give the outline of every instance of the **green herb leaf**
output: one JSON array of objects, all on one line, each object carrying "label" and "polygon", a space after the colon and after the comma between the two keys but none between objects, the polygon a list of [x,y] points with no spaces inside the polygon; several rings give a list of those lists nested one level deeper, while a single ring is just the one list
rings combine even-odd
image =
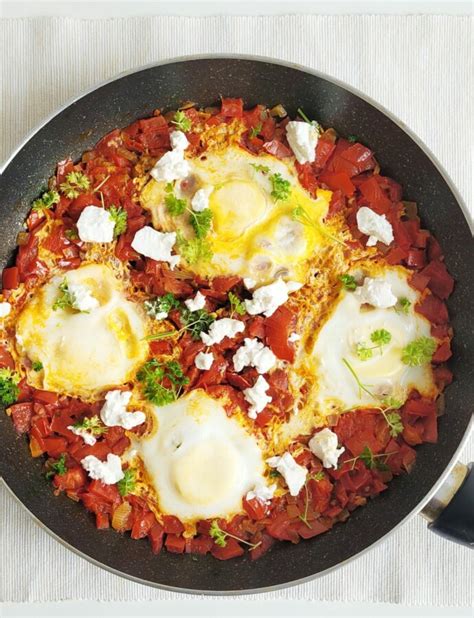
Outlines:
[{"label": "green herb leaf", "polygon": [[117,482],[117,487],[120,494],[123,497],[133,492],[135,488],[136,484],[136,472],[133,468],[128,468],[124,470],[124,477]]},{"label": "green herb leaf", "polygon": [[60,184],[60,190],[67,198],[72,199],[78,197],[81,192],[87,191],[90,187],[90,181],[86,175],[81,172],[74,172],[69,173],[66,177],[66,181]]},{"label": "green herb leaf", "polygon": [[302,109],[303,108],[298,108],[297,112],[300,117],[306,122],[316,127],[320,126],[318,125],[317,121],[313,120],[310,120],[307,115],[306,115]]},{"label": "green herb leaf", "polygon": [[390,343],[392,337],[390,332],[385,329],[378,329],[373,332],[370,337],[371,341],[375,344],[380,347],[389,343]]},{"label": "green herb leaf", "polygon": [[279,473],[278,470],[274,469],[273,469],[268,473],[269,478],[277,478],[281,477],[280,471]]},{"label": "green herb leaf", "polygon": [[[147,400],[159,406],[171,403],[177,399],[181,391],[181,387],[187,384],[189,380],[184,374],[181,367],[178,362],[172,361],[165,363],[161,363],[155,359],[146,362],[137,374],[137,378],[143,385],[143,393]],[[170,385],[170,387],[166,387],[161,383],[166,380]]]},{"label": "green herb leaf", "polygon": [[214,541],[217,546],[222,547],[226,547],[227,543],[227,537],[233,538],[239,542],[245,544],[249,546],[251,550],[257,548],[261,543],[261,541],[255,544],[249,542],[239,537],[221,529],[217,519],[214,519],[211,523],[209,534]]},{"label": "green herb leaf", "polygon": [[405,297],[403,297],[399,299],[396,307],[396,311],[401,313],[408,314],[411,306],[411,302]]},{"label": "green herb leaf", "polygon": [[399,409],[403,404],[403,402],[395,398],[389,397],[382,399],[382,404],[388,408],[395,410]]},{"label": "green herb leaf", "polygon": [[348,359],[343,358],[342,361],[349,371],[355,380],[359,388],[359,397],[361,397],[363,391],[369,395],[370,397],[375,398],[374,394],[366,387],[371,385],[366,385],[361,382],[357,374],[351,364],[346,360]]},{"label": "green herb leaf", "polygon": [[87,431],[96,436],[104,434],[108,431],[108,427],[104,425],[98,415],[95,415],[91,417],[85,417],[80,421],[73,424],[74,429],[79,429]]},{"label": "green herb leaf", "polygon": [[358,343],[356,347],[356,353],[359,360],[364,361],[368,360],[373,357],[373,353],[372,348],[368,348],[365,344],[361,343]]},{"label": "green herb leaf", "polygon": [[43,369],[43,365],[42,362],[38,361],[34,361],[33,363],[32,361],[32,369],[36,372],[38,372],[42,370]]},{"label": "green herb leaf", "polygon": [[228,298],[230,303],[231,309],[231,317],[236,313],[241,316],[245,314],[246,312],[245,304],[241,301],[237,295],[232,292],[228,292]]},{"label": "green herb leaf", "polygon": [[259,123],[259,124],[249,130],[249,136],[250,138],[254,138],[258,136],[258,135],[262,130],[262,123]]},{"label": "green herb leaf", "polygon": [[169,193],[165,198],[165,204],[169,213],[173,216],[177,216],[181,215],[185,212],[187,205],[186,200],[177,198],[173,193]]},{"label": "green herb leaf", "polygon": [[398,412],[386,412],[382,411],[382,412],[389,427],[391,437],[396,438],[399,434],[403,432],[404,426],[402,421],[401,416]]},{"label": "green herb leaf", "polygon": [[172,122],[178,130],[185,132],[189,132],[191,128],[191,121],[186,114],[182,110],[178,110],[175,114],[173,118]]},{"label": "green herb leaf", "polygon": [[213,258],[213,254],[210,243],[205,239],[196,238],[189,240],[185,240],[183,236],[177,234],[177,243],[180,255],[187,261],[189,265],[193,265],[201,261],[204,262],[209,261]]},{"label": "green herb leaf", "polygon": [[72,228],[68,228],[70,229],[65,230],[65,236],[70,240],[78,240],[79,238],[79,236],[77,230]]},{"label": "green herb leaf", "polygon": [[111,206],[108,211],[111,218],[115,222],[114,233],[114,238],[116,238],[127,230],[127,225],[128,215],[126,210],[121,207]]},{"label": "green herb leaf", "polygon": [[52,208],[53,205],[57,204],[60,200],[60,196],[58,192],[54,190],[50,191],[44,192],[41,197],[33,201],[32,206],[32,211],[40,211]]},{"label": "green herb leaf", "polygon": [[342,241],[338,238],[327,231],[324,226],[319,224],[314,220],[311,217],[307,212],[302,206],[298,206],[292,210],[292,219],[299,222],[303,225],[307,226],[312,227],[320,234],[343,246],[346,246],[345,242]]},{"label": "green herb leaf", "polygon": [[167,293],[161,297],[157,297],[154,299],[145,301],[144,304],[145,309],[148,315],[156,319],[158,314],[164,313],[168,314],[172,309],[179,308],[181,305],[180,301],[171,293]]},{"label": "green herb leaf", "polygon": [[368,469],[374,469],[376,466],[376,460],[374,459],[374,455],[372,451],[369,446],[366,445],[363,450],[359,456],[359,458],[364,464]]},{"label": "green herb leaf", "polygon": [[206,236],[210,229],[213,216],[212,211],[208,208],[207,208],[200,212],[191,211],[190,214],[191,214],[190,221],[193,228],[198,239],[202,239]]},{"label": "green herb leaf", "polygon": [[407,365],[412,366],[419,366],[430,362],[433,355],[436,349],[436,341],[430,337],[421,336],[410,343],[402,350],[402,362]]},{"label": "green herb leaf", "polygon": [[265,174],[269,173],[271,171],[269,167],[264,165],[258,164],[250,164],[255,170],[261,172]]},{"label": "green herb leaf", "polygon": [[8,368],[2,368],[0,371],[0,403],[6,406],[11,405],[17,401],[19,393],[18,383],[20,382],[20,376],[14,371]]},{"label": "green herb leaf", "polygon": [[190,311],[186,308],[184,308],[181,313],[181,319],[183,323],[183,328],[189,332],[194,340],[199,340],[201,332],[207,332],[211,324],[215,321],[215,316],[202,309],[195,311]]},{"label": "green herb leaf", "polygon": [[270,178],[272,185],[271,196],[277,201],[289,199],[288,198],[291,192],[291,183],[283,178],[280,173],[275,173]]},{"label": "green herb leaf", "polygon": [[66,455],[64,452],[57,461],[51,464],[48,471],[45,476],[48,479],[52,478],[55,474],[61,475],[67,473],[66,459]]},{"label": "green herb leaf", "polygon": [[355,291],[357,287],[357,284],[355,279],[352,275],[346,274],[344,274],[339,276],[339,280],[340,280],[345,290],[350,291]]},{"label": "green herb leaf", "polygon": [[74,295],[70,292],[68,287],[68,283],[66,279],[64,279],[59,286],[59,291],[60,293],[52,307],[54,311],[61,309],[72,308],[75,300]]},{"label": "green herb leaf", "polygon": [[358,141],[358,137],[354,135],[349,135],[348,138],[347,138],[350,143],[356,143]]}]

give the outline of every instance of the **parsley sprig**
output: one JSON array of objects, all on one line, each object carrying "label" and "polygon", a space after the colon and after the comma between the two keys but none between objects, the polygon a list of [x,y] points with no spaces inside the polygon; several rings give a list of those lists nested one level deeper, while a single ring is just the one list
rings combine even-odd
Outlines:
[{"label": "parsley sprig", "polygon": [[43,365],[41,361],[33,361],[32,364],[32,369],[36,372],[38,372],[42,370],[43,369]]},{"label": "parsley sprig", "polygon": [[303,225],[314,228],[317,232],[329,238],[335,242],[342,245],[342,246],[346,247],[346,244],[338,238],[331,234],[321,225],[316,222],[308,213],[303,207],[299,205],[293,209],[292,214],[292,220],[297,221]]},{"label": "parsley sprig", "polygon": [[362,383],[353,367],[346,358],[342,358],[342,361],[352,375],[356,382],[359,388],[359,399],[362,395],[362,390],[370,396],[370,397],[375,398],[374,394],[370,391],[368,387],[373,385],[367,385]]},{"label": "parsley sprig", "polygon": [[144,306],[146,311],[149,316],[156,319],[158,315],[164,313],[168,314],[173,309],[177,309],[181,307],[180,301],[171,293],[167,293],[160,297],[155,298],[144,302]]},{"label": "parsley sprig", "polygon": [[32,210],[38,212],[49,209],[60,201],[60,196],[58,192],[54,190],[52,190],[43,193],[41,197],[33,201],[32,206]]},{"label": "parsley sprig", "polygon": [[84,430],[89,432],[95,436],[99,436],[102,435],[108,431],[108,427],[102,424],[101,420],[98,415],[95,415],[91,417],[85,417],[80,421],[73,424],[73,427],[76,429]]},{"label": "parsley sprig", "polygon": [[207,332],[210,326],[215,320],[215,315],[207,312],[203,309],[192,311],[181,306],[181,319],[183,326],[178,330],[174,330],[166,331],[147,336],[146,340],[150,341],[163,339],[174,336],[178,337],[186,331],[190,332],[191,335],[194,340],[200,340],[200,332]]},{"label": "parsley sprig", "polygon": [[132,468],[127,468],[124,472],[124,477],[117,482],[117,487],[120,494],[123,497],[133,492],[136,486],[136,470]]},{"label": "parsley sprig", "polygon": [[339,280],[340,280],[344,289],[348,291],[355,291],[357,287],[357,283],[355,279],[352,275],[346,274],[344,274],[339,276]]},{"label": "parsley sprig", "polygon": [[213,216],[213,214],[209,207],[199,212],[190,211],[190,221],[193,228],[195,232],[197,239],[203,239],[207,234],[210,230]]},{"label": "parsley sprig", "polygon": [[283,178],[280,173],[276,173],[269,177],[272,185],[271,195],[276,201],[287,200],[290,195],[291,191],[291,183]]},{"label": "parsley sprig", "polygon": [[217,518],[211,522],[209,533],[211,537],[219,547],[226,547],[227,543],[227,538],[233,538],[239,542],[248,545],[252,551],[261,544],[261,541],[257,543],[252,543],[232,534],[231,533],[220,528]]},{"label": "parsley sprig", "polygon": [[168,211],[172,216],[179,216],[183,214],[187,208],[187,203],[185,199],[181,199],[176,197],[172,190],[172,185],[168,184],[166,188],[167,195],[165,197],[165,204]]},{"label": "parsley sprig", "polygon": [[[181,367],[177,361],[170,361],[166,363],[161,363],[155,359],[151,359],[144,364],[137,374],[137,379],[143,384],[143,393],[146,399],[152,403],[159,406],[171,403],[177,399],[181,393],[183,386],[189,383],[189,379],[184,374]],[[170,386],[164,386],[163,381],[166,381]]]},{"label": "parsley sprig", "polygon": [[19,393],[19,389],[18,385],[20,381],[20,377],[18,373],[8,368],[2,368],[0,371],[0,403],[6,406],[11,405],[17,401]]},{"label": "parsley sprig", "polygon": [[356,461],[361,460],[368,469],[376,469],[380,471],[388,471],[389,469],[387,462],[388,458],[396,452],[394,451],[386,453],[374,454],[368,445],[366,445],[361,453],[357,457],[346,459],[340,466],[350,463],[352,463],[351,470],[355,469]]},{"label": "parsley sprig", "polygon": [[231,311],[230,315],[231,319],[235,313],[242,316],[246,313],[245,304],[240,299],[237,295],[232,292],[228,292],[228,297],[230,304]]},{"label": "parsley sprig", "polygon": [[358,357],[361,361],[367,360],[373,357],[373,349],[379,349],[381,355],[383,352],[383,346],[389,344],[392,337],[390,332],[385,329],[380,329],[373,331],[370,337],[371,342],[376,345],[369,347],[364,343],[358,343],[356,349],[356,353]]},{"label": "parsley sprig", "polygon": [[66,455],[64,452],[55,463],[54,461],[49,467],[49,469],[45,476],[47,479],[51,479],[55,474],[61,475],[67,473],[66,459]]},{"label": "parsley sprig", "polygon": [[265,174],[269,173],[271,171],[270,168],[270,167],[263,165],[259,164],[255,164],[251,163],[250,165],[257,171],[261,172]]},{"label": "parsley sprig", "polygon": [[191,265],[201,261],[203,262],[211,260],[213,255],[211,245],[207,239],[203,238],[194,238],[186,240],[179,230],[177,232],[177,245],[181,256]]},{"label": "parsley sprig", "polygon": [[261,122],[255,126],[250,128],[249,132],[249,136],[250,138],[254,138],[258,136],[262,130],[262,122]]},{"label": "parsley sprig", "polygon": [[407,315],[411,306],[411,302],[405,297],[401,297],[398,301],[397,305],[395,306],[395,310],[400,313],[406,314]]},{"label": "parsley sprig", "polygon": [[174,115],[172,122],[178,130],[185,132],[189,132],[191,128],[191,121],[186,114],[182,110],[178,110]]},{"label": "parsley sprig", "polygon": [[83,173],[74,171],[69,173],[66,177],[66,181],[60,184],[60,190],[67,198],[72,199],[77,198],[80,193],[87,191],[90,187],[90,179]]},{"label": "parsley sprig", "polygon": [[121,207],[111,206],[108,211],[111,218],[114,222],[115,225],[114,230],[114,238],[116,238],[127,230],[127,226],[128,216],[127,211]]},{"label": "parsley sprig", "polygon": [[402,351],[402,362],[407,365],[412,366],[419,366],[430,362],[436,349],[436,343],[434,339],[430,337],[422,336],[409,343]]},{"label": "parsley sprig", "polygon": [[59,294],[57,298],[52,307],[54,311],[61,309],[72,308],[75,301],[74,295],[69,290],[68,283],[65,278],[59,285]]}]

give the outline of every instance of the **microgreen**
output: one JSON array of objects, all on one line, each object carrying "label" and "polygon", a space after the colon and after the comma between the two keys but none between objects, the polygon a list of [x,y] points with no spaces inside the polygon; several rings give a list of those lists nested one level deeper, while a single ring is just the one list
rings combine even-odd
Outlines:
[{"label": "microgreen", "polygon": [[60,201],[60,196],[58,192],[54,190],[52,190],[43,193],[41,197],[33,201],[32,206],[32,210],[37,212],[49,209]]},{"label": "microgreen", "polygon": [[419,366],[430,362],[433,354],[436,349],[436,341],[430,337],[422,336],[409,343],[402,351],[402,362],[407,365],[412,366]]},{"label": "microgreen", "polygon": [[66,459],[66,455],[67,454],[63,453],[56,462],[51,464],[48,471],[45,476],[48,479],[52,478],[55,474],[61,475],[67,473]]},{"label": "microgreen", "polygon": [[177,198],[173,193],[168,193],[165,197],[165,204],[168,212],[173,216],[178,216],[183,214],[187,208],[187,204],[186,200]]},{"label": "microgreen", "polygon": [[359,399],[362,395],[362,391],[363,391],[373,398],[375,397],[374,395],[367,387],[372,385],[366,385],[361,382],[357,374],[352,366],[347,359],[343,358],[342,361],[354,378],[359,388]]},{"label": "microgreen", "polygon": [[254,127],[251,127],[250,131],[249,129],[249,136],[250,138],[254,138],[258,136],[258,135],[262,130],[262,123],[260,123]]},{"label": "microgreen", "polygon": [[57,298],[52,307],[54,311],[61,309],[72,308],[75,301],[74,295],[70,292],[68,287],[68,283],[65,278],[59,285],[59,294]]},{"label": "microgreen", "polygon": [[8,368],[2,368],[0,371],[0,403],[6,406],[11,405],[17,401],[19,393],[18,383],[20,382],[20,375]]},{"label": "microgreen", "polygon": [[[151,359],[144,364],[137,374],[137,379],[143,384],[143,393],[147,400],[159,406],[171,403],[179,397],[183,386],[187,384],[190,380],[184,374],[181,367],[177,361],[170,361],[166,363],[161,363],[155,359]],[[162,382],[166,380],[171,385],[168,387],[164,386]]]},{"label": "microgreen", "polygon": [[231,312],[230,317],[232,318],[235,313],[242,316],[246,313],[245,304],[241,301],[237,295],[232,292],[229,292],[228,297],[230,304],[231,308]]},{"label": "microgreen", "polygon": [[121,207],[111,206],[108,212],[115,225],[114,230],[114,238],[116,238],[127,230],[127,225],[128,215],[126,210]]},{"label": "microgreen", "polygon": [[186,114],[182,110],[178,110],[174,115],[172,122],[178,130],[185,132],[189,132],[191,128],[191,121]]},{"label": "microgreen", "polygon": [[355,291],[357,287],[357,284],[355,279],[352,275],[346,274],[344,274],[339,276],[339,280],[340,280],[342,284],[344,289],[348,291]]},{"label": "microgreen", "polygon": [[291,183],[283,178],[280,173],[274,173],[270,178],[272,186],[271,196],[277,201],[283,200],[287,200],[291,192]]},{"label": "microgreen", "polygon": [[267,166],[259,164],[250,164],[255,170],[260,172],[266,174],[270,172],[270,168]]},{"label": "microgreen", "polygon": [[73,428],[87,431],[96,436],[102,435],[108,431],[108,427],[102,424],[101,420],[98,415],[95,415],[91,417],[85,417],[80,421],[73,424]]},{"label": "microgreen", "polygon": [[214,519],[211,523],[209,534],[211,537],[219,547],[226,547],[227,543],[227,538],[229,537],[249,546],[251,550],[257,548],[261,543],[261,541],[255,544],[247,541],[220,528],[218,520]]},{"label": "microgreen", "polygon": [[306,122],[316,127],[320,126],[318,125],[317,121],[313,120],[310,120],[307,115],[306,115],[302,109],[303,108],[298,108],[297,112],[300,117]]},{"label": "microgreen", "polygon": [[136,471],[131,468],[127,468],[124,472],[124,477],[117,482],[117,487],[120,494],[123,497],[129,494],[134,491],[136,484]]},{"label": "microgreen", "polygon": [[158,315],[164,313],[168,314],[172,309],[178,309],[181,305],[180,301],[171,293],[167,293],[160,297],[155,298],[144,302],[144,306],[146,311],[149,316],[156,319]]},{"label": "microgreen", "polygon": [[60,184],[60,190],[67,198],[72,199],[77,198],[81,192],[87,191],[90,187],[90,181],[86,175],[81,172],[74,172],[76,171],[68,173],[66,177],[66,181]]},{"label": "microgreen", "polygon": [[403,297],[399,299],[397,304],[395,308],[397,312],[401,313],[408,314],[409,310],[411,306],[411,302],[405,297]]},{"label": "microgreen", "polygon": [[292,219],[300,223],[309,227],[313,227],[317,232],[329,238],[335,242],[345,247],[347,245],[342,241],[328,232],[324,227],[316,222],[308,213],[302,206],[298,206],[293,209],[292,214]]},{"label": "microgreen", "polygon": [[187,261],[190,266],[200,262],[210,261],[212,259],[213,255],[212,249],[209,241],[203,238],[195,238],[187,240],[180,234],[177,233],[177,243],[180,255]]}]

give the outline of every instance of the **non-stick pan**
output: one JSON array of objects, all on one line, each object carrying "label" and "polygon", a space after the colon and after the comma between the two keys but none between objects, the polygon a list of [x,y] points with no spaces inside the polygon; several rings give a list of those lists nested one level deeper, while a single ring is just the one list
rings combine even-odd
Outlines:
[{"label": "non-stick pan", "polygon": [[[36,129],[7,162],[0,179],[0,267],[12,261],[17,235],[31,203],[53,171],[56,162],[70,156],[75,159],[113,128],[127,125],[134,119],[151,115],[154,109],[173,109],[189,99],[204,107],[216,103],[220,96],[243,97],[247,106],[282,103],[292,116],[299,107],[326,127],[333,127],[342,135],[354,134],[374,151],[383,171],[403,184],[405,198],[418,203],[423,224],[442,242],[448,268],[456,280],[456,289],[448,304],[455,333],[451,366],[456,379],[446,392],[446,413],[439,421],[439,443],[420,445],[414,471],[394,480],[385,492],[352,514],[347,522],[314,539],[297,544],[279,543],[255,563],[245,557],[222,563],[209,556],[176,555],[165,552],[153,555],[146,540],[136,541],[109,530],[96,530],[92,517],[78,504],[63,496],[55,497],[42,472],[42,462],[31,458],[26,441],[17,435],[9,418],[0,413],[0,474],[11,491],[45,529],[73,551],[104,568],[143,583],[184,592],[222,593],[260,591],[300,582],[331,570],[367,550],[428,503],[454,466],[459,451],[468,434],[474,402],[472,238],[460,198],[449,179],[424,145],[388,112],[353,89],[315,71],[267,59],[243,57],[193,57],[164,62],[122,75],[75,99]],[[446,502],[464,478],[462,487],[444,512],[431,500],[429,514],[444,533],[459,536],[464,543],[473,545],[474,477],[469,468],[457,467],[453,485],[440,500]]]}]

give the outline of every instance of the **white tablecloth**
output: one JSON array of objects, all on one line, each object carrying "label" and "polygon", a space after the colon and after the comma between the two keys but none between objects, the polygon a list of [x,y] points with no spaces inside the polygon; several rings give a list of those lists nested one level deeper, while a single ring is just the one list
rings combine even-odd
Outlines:
[{"label": "white tablecloth", "polygon": [[[324,71],[357,87],[390,109],[425,141],[449,173],[467,202],[471,184],[470,153],[472,134],[472,57],[469,40],[473,33],[470,17],[285,16],[281,17],[229,17],[185,18],[167,17],[106,20],[30,19],[0,20],[1,109],[0,159],[4,158],[26,132],[64,101],[95,83],[132,67],[179,55],[227,52],[265,55],[297,62]],[[378,547],[351,564],[314,582],[265,595],[269,599],[280,599],[391,602],[417,605],[468,606],[473,602],[473,553],[429,533],[421,518],[414,518]],[[95,567],[63,548],[32,521],[0,484],[0,601],[115,600],[178,599],[182,596],[131,583]],[[474,458],[472,439],[464,454],[465,461]]]}]

